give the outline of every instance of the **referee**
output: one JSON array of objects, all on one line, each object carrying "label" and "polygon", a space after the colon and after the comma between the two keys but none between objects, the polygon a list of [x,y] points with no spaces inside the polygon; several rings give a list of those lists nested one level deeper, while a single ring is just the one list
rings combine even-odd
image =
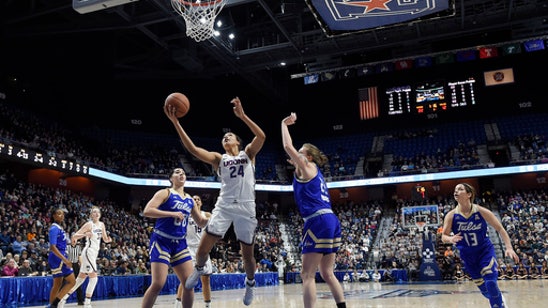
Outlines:
[{"label": "referee", "polygon": [[[72,267],[74,271],[74,274],[77,278],[80,271],[80,265],[79,260],[82,250],[82,246],[80,245],[80,241],[77,241],[75,245],[68,245],[67,248],[68,259],[72,262]],[[84,296],[82,288],[82,286],[80,286],[76,291],[78,305],[84,305]]]}]

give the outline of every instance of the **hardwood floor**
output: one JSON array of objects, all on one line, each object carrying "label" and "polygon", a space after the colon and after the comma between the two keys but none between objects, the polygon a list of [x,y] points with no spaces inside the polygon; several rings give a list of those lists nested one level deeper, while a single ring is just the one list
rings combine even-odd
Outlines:
[{"label": "hardwood floor", "polygon": [[[343,283],[347,303],[347,307],[396,308],[427,308],[490,307],[488,302],[470,280],[462,283],[443,283],[435,284],[419,283],[407,284],[361,283]],[[509,308],[521,308],[542,306],[548,303],[548,292],[544,292],[548,285],[548,280],[524,280],[520,281],[499,281],[499,286],[503,293]],[[278,286],[256,288],[255,299],[250,307],[295,308],[302,307],[302,299],[301,284],[282,284]],[[212,292],[212,308],[246,307],[242,304],[243,289]],[[141,297],[95,301],[91,303],[94,308],[121,308],[140,307]],[[317,289],[318,299],[316,308],[334,308],[335,304],[325,283],[317,283]],[[174,295],[163,295],[158,297],[155,307],[160,308],[174,308]],[[202,293],[196,293],[194,307],[204,307]],[[64,307],[81,307],[72,302]]]}]

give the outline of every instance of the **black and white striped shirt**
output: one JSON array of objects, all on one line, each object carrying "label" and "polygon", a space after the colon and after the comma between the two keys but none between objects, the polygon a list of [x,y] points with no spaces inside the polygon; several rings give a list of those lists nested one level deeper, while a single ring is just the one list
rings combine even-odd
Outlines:
[{"label": "black and white striped shirt", "polygon": [[67,251],[68,259],[73,263],[78,263],[80,254],[81,254],[82,250],[82,249],[81,245],[77,244],[75,246],[69,245],[67,247]]}]

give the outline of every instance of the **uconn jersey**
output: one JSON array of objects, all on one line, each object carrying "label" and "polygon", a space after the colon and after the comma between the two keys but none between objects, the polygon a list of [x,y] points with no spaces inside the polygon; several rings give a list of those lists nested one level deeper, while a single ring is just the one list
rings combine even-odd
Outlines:
[{"label": "uconn jersey", "polygon": [[457,234],[459,233],[463,236],[462,240],[456,243],[456,247],[462,252],[473,253],[480,251],[485,251],[486,248],[491,248],[493,247],[492,243],[488,237],[487,232],[488,223],[485,220],[481,215],[476,205],[473,204],[471,213],[469,218],[466,218],[460,211],[460,207],[456,210],[453,217],[452,230],[453,234]]},{"label": "uconn jersey", "polygon": [[240,151],[235,157],[227,154],[223,154],[219,165],[218,172],[222,185],[219,197],[221,199],[226,203],[244,202],[255,201],[255,192],[254,188],[255,182],[255,170],[252,161],[244,151]]},{"label": "uconn jersey", "polygon": [[[188,220],[188,224],[186,236],[186,240],[189,247],[197,247],[199,244],[202,236],[202,232],[205,228],[206,227],[202,228],[198,226],[191,216],[190,216]],[[205,212],[201,211],[202,216],[205,216]]]},{"label": "uconn jersey", "polygon": [[102,236],[103,232],[102,225],[101,223],[94,224],[96,223],[91,222],[91,230],[92,236],[90,237],[86,237],[86,243],[85,248],[90,248],[98,251],[100,248],[100,243]]}]

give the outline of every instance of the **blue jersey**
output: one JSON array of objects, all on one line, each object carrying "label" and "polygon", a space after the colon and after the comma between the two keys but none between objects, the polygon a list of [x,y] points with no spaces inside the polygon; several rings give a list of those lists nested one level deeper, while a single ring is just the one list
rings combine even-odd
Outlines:
[{"label": "blue jersey", "polygon": [[[67,257],[67,253],[66,248],[67,248],[68,238],[65,232],[62,227],[58,223],[53,223],[49,230],[49,239],[50,245],[54,245],[64,257]],[[48,263],[51,269],[53,277],[64,277],[73,273],[73,270],[65,265],[61,259],[50,250],[48,256]]]},{"label": "blue jersey", "polygon": [[159,210],[177,212],[177,211],[182,212],[184,216],[183,220],[177,219],[170,217],[157,218],[155,225],[154,232],[164,237],[171,239],[184,239],[186,235],[188,220],[195,202],[189,194],[182,196],[173,190],[169,188],[169,195],[166,201],[158,207]]},{"label": "blue jersey", "polygon": [[455,234],[460,233],[464,238],[455,245],[461,253],[474,253],[480,250],[493,247],[492,243],[489,238],[487,228],[488,228],[488,224],[482,216],[476,206],[474,204],[470,216],[467,218],[457,209],[454,213],[451,231]]},{"label": "blue jersey", "polygon": [[293,184],[294,198],[300,213],[303,218],[309,217],[319,210],[326,209],[331,209],[331,204],[329,192],[323,175],[318,168],[318,171],[316,176],[308,181],[302,181],[294,177]]},{"label": "blue jersey", "polygon": [[[49,241],[50,245],[55,245],[59,251],[59,252],[65,256],[67,255],[66,250],[68,239],[66,234],[64,230],[59,224],[55,223],[53,223],[50,228],[49,231]],[[53,251],[49,253],[53,254]]]},{"label": "blue jersey", "polygon": [[325,180],[319,169],[317,175],[309,181],[301,181],[294,177],[293,183],[294,197],[300,213],[304,220],[303,232],[301,242],[303,254],[312,253],[316,253],[327,254],[336,253],[342,242],[340,222],[337,217],[332,211],[330,197]]},{"label": "blue jersey", "polygon": [[470,275],[472,279],[477,279],[481,277],[482,273],[493,272],[497,272],[496,255],[494,247],[488,236],[488,223],[481,215],[476,205],[472,205],[472,211],[468,218],[460,212],[460,207],[454,212],[452,225],[451,229],[454,235],[459,233],[464,238],[455,244],[460,253],[461,258],[467,271]]}]

